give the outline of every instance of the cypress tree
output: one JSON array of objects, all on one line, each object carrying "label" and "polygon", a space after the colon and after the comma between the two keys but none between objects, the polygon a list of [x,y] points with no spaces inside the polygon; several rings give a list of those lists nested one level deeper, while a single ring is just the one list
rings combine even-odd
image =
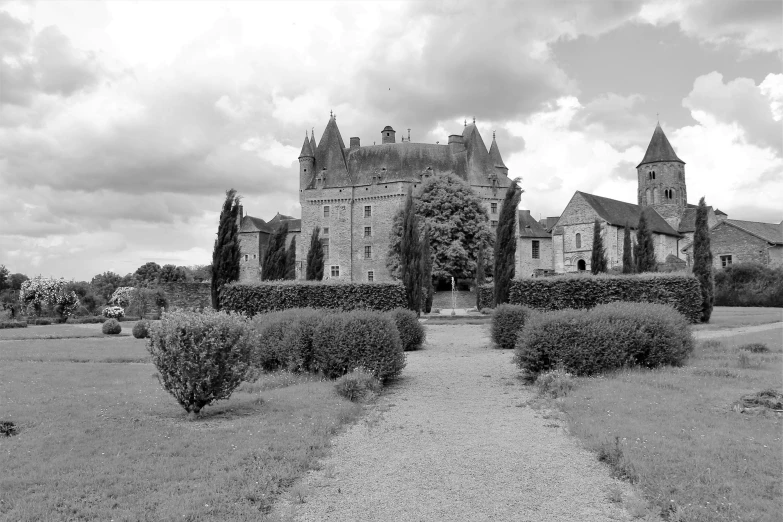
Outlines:
[{"label": "cypress tree", "polygon": [[296,236],[293,236],[290,244],[286,252],[285,261],[285,280],[294,280],[296,277]]},{"label": "cypress tree", "polygon": [[430,226],[425,223],[424,234],[422,241],[421,255],[422,265],[422,291],[424,294],[424,313],[430,313],[431,311],[434,294],[434,288],[432,280],[432,257],[430,241]]},{"label": "cypress tree", "polygon": [[705,323],[709,321],[713,309],[714,299],[713,258],[711,250],[710,232],[708,226],[708,209],[705,202],[705,198],[702,197],[697,208],[693,246],[694,257],[693,272],[701,285],[702,305],[701,321]]},{"label": "cypress tree", "polygon": [[633,259],[633,253],[632,251],[633,247],[631,239],[629,223],[626,221],[624,230],[623,249],[623,260],[622,258],[623,265],[622,274],[632,274],[635,270]]},{"label": "cypress tree", "polygon": [[307,256],[306,280],[317,280],[319,281],[323,279],[324,261],[324,254],[323,247],[320,240],[320,227],[316,226],[312,232],[310,245]]},{"label": "cypress tree", "polygon": [[494,269],[493,273],[494,283],[494,306],[508,302],[510,283],[514,276],[516,245],[517,240],[516,235],[517,208],[520,202],[522,190],[518,185],[519,178],[515,178],[507,189],[498,221],[496,239],[494,249]]},{"label": "cypress tree", "polygon": [[404,208],[403,219],[403,228],[400,246],[400,264],[402,281],[405,288],[409,309],[420,315],[422,290],[421,285],[422,280],[421,267],[421,243],[419,239],[418,222],[415,213],[415,207],[412,194],[412,186],[409,186]]},{"label": "cypress tree", "polygon": [[485,274],[484,245],[480,245],[479,249],[477,253],[477,260],[475,281],[476,293],[476,306],[477,310],[481,310],[480,293],[480,288],[485,282],[486,276]]},{"label": "cypress tree", "polygon": [[594,223],[593,240],[592,247],[591,268],[592,274],[599,274],[607,271],[607,262],[601,234],[601,226],[597,217]]},{"label": "cypress tree", "polygon": [[284,221],[273,233],[269,240],[264,262],[262,269],[262,280],[279,280],[285,278],[286,268],[286,253],[285,240],[288,233],[288,222]]},{"label": "cypress tree", "polygon": [[638,225],[637,234],[637,243],[634,252],[637,272],[641,273],[646,272],[653,272],[657,271],[657,264],[655,256],[653,235],[647,224],[646,213],[642,211]]},{"label": "cypress tree", "polygon": [[211,289],[212,305],[214,309],[220,310],[220,301],[219,290],[223,285],[239,279],[240,252],[238,235],[239,231],[237,219],[239,214],[239,205],[240,199],[233,188],[226,192],[226,197],[220,214],[218,231],[213,250],[211,282]]}]

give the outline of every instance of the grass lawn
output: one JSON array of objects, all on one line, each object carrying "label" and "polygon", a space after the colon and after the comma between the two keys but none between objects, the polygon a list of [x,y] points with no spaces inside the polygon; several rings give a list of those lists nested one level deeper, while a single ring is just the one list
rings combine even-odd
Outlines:
[{"label": "grass lawn", "polygon": [[[566,414],[570,431],[611,464],[618,475],[631,477],[657,512],[672,521],[704,522],[731,521],[779,521],[783,510],[783,415],[772,412],[765,415],[739,413],[731,407],[742,395],[772,388],[783,389],[783,349],[781,331],[776,329],[697,343],[697,350],[684,367],[659,369],[653,371],[627,370],[605,377],[579,379],[577,388],[559,404]],[[739,350],[737,346],[753,342],[765,342],[771,352],[756,354]],[[744,353],[750,358],[740,363],[740,353]]]},{"label": "grass lawn", "polygon": [[[0,341],[7,340],[36,339],[53,339],[74,338],[105,337],[101,330],[102,324],[68,325],[70,324],[58,324],[56,325],[30,325],[26,328],[16,328],[0,329]],[[130,322],[126,323],[121,323],[122,330],[119,336],[132,336],[132,329],[135,323]]]},{"label": "grass lawn", "polygon": [[147,358],[143,340],[110,337],[95,339],[0,341],[0,420],[14,421],[20,432],[14,437],[0,437],[0,520],[261,520],[276,497],[325,453],[331,435],[360,414],[362,407],[336,396],[332,383],[311,378],[272,374],[251,385],[246,385],[229,400],[204,409],[201,419],[189,422],[184,411],[160,385],[153,364],[136,362]]}]

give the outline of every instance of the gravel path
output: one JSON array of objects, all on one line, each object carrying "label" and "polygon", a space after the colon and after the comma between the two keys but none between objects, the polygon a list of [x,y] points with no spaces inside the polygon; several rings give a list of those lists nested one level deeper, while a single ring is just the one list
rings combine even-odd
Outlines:
[{"label": "gravel path", "polygon": [[[428,342],[422,351],[408,353],[408,363],[401,379],[389,387],[365,419],[336,438],[331,453],[319,471],[312,471],[292,489],[295,494],[278,502],[275,513],[301,521],[603,521],[632,520],[622,508],[606,499],[611,488],[629,494],[630,486],[610,478],[608,469],[598,462],[595,455],[583,449],[559,427],[560,422],[543,418],[540,413],[522,404],[533,396],[517,379],[518,372],[511,361],[513,353],[489,348],[488,327],[473,325],[427,326]],[[291,501],[300,493],[305,503]]]},{"label": "gravel path", "polygon": [[777,329],[783,331],[783,322],[772,323],[759,325],[737,327],[724,329],[706,330],[694,331],[693,334],[695,339],[700,340],[734,336],[746,333],[751,333]]}]

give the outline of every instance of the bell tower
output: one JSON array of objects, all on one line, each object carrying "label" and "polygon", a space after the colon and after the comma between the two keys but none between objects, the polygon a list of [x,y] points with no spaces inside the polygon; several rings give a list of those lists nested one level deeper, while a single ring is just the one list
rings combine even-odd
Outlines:
[{"label": "bell tower", "polygon": [[659,124],[655,128],[653,135],[643,159],[637,167],[638,183],[638,204],[643,207],[651,206],[677,231],[681,218],[687,203],[687,194],[684,169],[685,163],[676,154]]}]

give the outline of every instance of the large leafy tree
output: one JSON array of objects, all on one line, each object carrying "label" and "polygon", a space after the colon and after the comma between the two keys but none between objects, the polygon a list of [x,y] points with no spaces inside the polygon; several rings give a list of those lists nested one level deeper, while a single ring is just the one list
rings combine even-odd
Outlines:
[{"label": "large leafy tree", "polygon": [[285,279],[286,271],[286,261],[287,253],[285,243],[288,232],[288,222],[284,221],[273,233],[269,240],[262,269],[262,280],[278,280]]},{"label": "large leafy tree", "polygon": [[218,231],[213,250],[211,288],[213,309],[220,310],[219,291],[223,285],[239,279],[240,257],[238,220],[240,199],[235,190],[231,189],[226,192],[226,197],[224,201],[219,220]]},{"label": "large leafy tree", "polygon": [[8,281],[10,274],[8,269],[4,265],[0,265],[0,292],[10,287],[9,281]]},{"label": "large leafy tree", "polygon": [[622,271],[623,274],[630,274],[634,273],[635,269],[633,258],[633,246],[632,244],[630,227],[627,221],[624,228],[623,249],[623,256],[622,260],[623,264]]},{"label": "large leafy tree", "polygon": [[707,323],[710,319],[714,303],[714,287],[713,264],[713,256],[711,250],[710,232],[708,226],[708,208],[706,205],[704,196],[699,202],[696,214],[695,228],[693,244],[694,259],[693,266],[693,273],[699,281],[701,287],[702,303],[701,321]]},{"label": "large leafy tree", "polygon": [[186,268],[173,265],[172,263],[161,266],[158,277],[158,282],[164,283],[167,282],[186,282],[188,278],[188,272]]},{"label": "large leafy tree", "polygon": [[430,241],[430,227],[425,224],[424,233],[422,240],[421,254],[422,266],[422,291],[424,294],[424,313],[430,313],[431,311],[434,294],[434,288],[432,280],[432,253]]},{"label": "large leafy tree", "polygon": [[123,277],[111,271],[108,271],[93,277],[90,283],[94,294],[102,298],[103,302],[108,302],[116,289],[121,286],[129,286],[124,284],[123,283]]},{"label": "large leafy tree", "polygon": [[320,240],[320,227],[316,226],[313,230],[312,234],[306,262],[306,280],[323,280],[324,262],[324,255],[323,246]]},{"label": "large leafy tree", "polygon": [[8,280],[11,290],[15,291],[19,291],[23,282],[30,279],[25,275],[20,273],[15,273],[10,275]]},{"label": "large leafy tree", "polygon": [[493,273],[494,287],[494,302],[496,306],[508,302],[511,279],[514,278],[516,246],[517,241],[516,234],[516,224],[518,217],[518,207],[521,197],[522,190],[518,185],[519,179],[517,178],[511,184],[506,191],[499,216],[494,247],[494,269]]},{"label": "large leafy tree", "polygon": [[154,286],[157,284],[161,271],[161,266],[155,262],[148,262],[136,269],[133,275],[135,286],[149,287]]},{"label": "large leafy tree", "polygon": [[647,224],[646,214],[643,210],[640,217],[637,230],[637,242],[635,247],[634,254],[636,265],[636,271],[640,273],[645,272],[653,272],[657,271],[657,264],[655,255],[653,235]]},{"label": "large leafy tree", "polygon": [[290,280],[294,280],[296,277],[296,236],[293,236],[290,244],[286,252],[285,263],[285,279]]},{"label": "large leafy tree", "polygon": [[603,239],[601,235],[601,226],[598,218],[596,218],[594,224],[592,250],[591,265],[591,271],[593,274],[597,274],[606,272],[608,268],[605,249],[603,243]]},{"label": "large leafy tree", "polygon": [[[430,226],[430,237],[433,261],[432,274],[435,283],[449,283],[452,276],[456,279],[471,279],[474,275],[477,251],[480,245],[491,246],[494,240],[488,221],[488,215],[479,198],[467,183],[452,175],[439,175],[431,178],[423,185],[421,194],[416,199],[416,212],[420,218],[419,231],[422,235],[425,222]],[[400,210],[393,218],[387,262],[387,267],[393,278],[400,279],[400,245],[404,208]]]},{"label": "large leafy tree", "polygon": [[418,220],[412,194],[412,186],[409,186],[403,211],[403,227],[400,245],[400,268],[403,284],[405,288],[409,309],[419,314],[421,310],[422,283],[421,248]]}]

